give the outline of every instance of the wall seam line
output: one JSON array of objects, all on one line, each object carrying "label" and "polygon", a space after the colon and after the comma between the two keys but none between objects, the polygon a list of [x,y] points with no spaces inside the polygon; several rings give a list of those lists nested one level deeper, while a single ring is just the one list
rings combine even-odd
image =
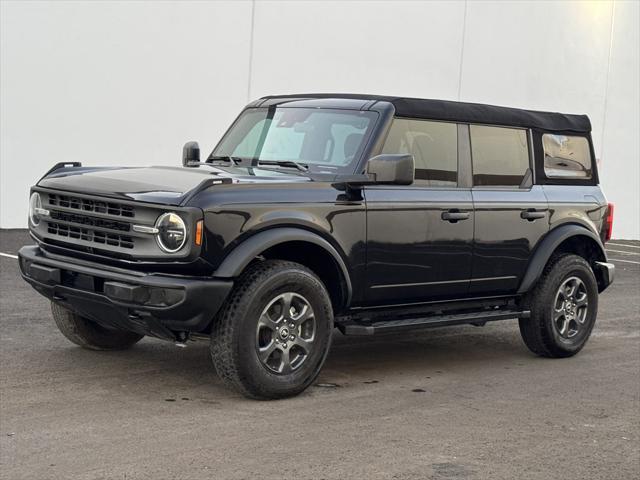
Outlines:
[{"label": "wall seam line", "polygon": [[462,82],[463,70],[464,50],[466,33],[467,13],[468,0],[465,0],[464,5],[463,23],[462,30],[462,39],[460,55],[459,70],[458,94],[457,98],[459,102],[461,99],[461,94]]},{"label": "wall seam line", "polygon": [[255,10],[256,0],[252,0],[251,5],[251,20],[250,27],[249,50],[248,78],[247,85],[247,103],[251,102],[251,92],[252,72],[254,41],[255,17]]},{"label": "wall seam line", "polygon": [[603,113],[601,130],[600,160],[602,161],[604,154],[606,124],[608,105],[608,98],[611,66],[612,62],[612,57],[614,37],[614,25],[616,1],[614,0],[612,4],[610,26],[610,32],[609,47],[606,73],[605,80],[604,100],[603,107]]}]

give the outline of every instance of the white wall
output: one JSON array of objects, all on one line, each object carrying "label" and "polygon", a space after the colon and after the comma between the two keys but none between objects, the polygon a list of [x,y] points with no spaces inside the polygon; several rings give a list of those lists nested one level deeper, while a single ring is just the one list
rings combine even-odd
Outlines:
[{"label": "white wall", "polygon": [[266,94],[323,91],[391,94],[482,102],[590,114],[596,151],[601,161],[601,179],[610,200],[616,203],[615,237],[640,239],[640,172],[639,19],[638,2],[392,2],[294,2],[272,1],[200,2],[23,2],[2,0],[0,227],[25,227],[27,188],[53,163],[64,160],[95,164],[177,164],[184,141],[195,139],[208,151],[246,101]]}]

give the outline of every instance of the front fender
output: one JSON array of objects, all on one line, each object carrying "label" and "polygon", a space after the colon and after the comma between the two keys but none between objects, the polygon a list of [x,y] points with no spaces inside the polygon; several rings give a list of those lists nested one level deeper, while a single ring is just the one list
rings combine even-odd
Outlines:
[{"label": "front fender", "polygon": [[600,252],[601,259],[606,262],[606,255],[604,247],[599,236],[587,228],[583,226],[575,224],[565,224],[554,229],[546,235],[536,248],[534,253],[530,261],[525,274],[518,290],[519,295],[528,292],[536,283],[543,271],[548,261],[560,244],[569,238],[576,236],[581,236],[586,237],[594,241]]},{"label": "front fender", "polygon": [[244,241],[234,248],[232,252],[226,257],[215,272],[213,276],[221,278],[234,278],[240,275],[249,263],[259,255],[271,247],[283,243],[293,241],[300,241],[312,243],[326,250],[333,258],[343,274],[347,290],[347,304],[349,304],[352,296],[352,285],[347,267],[343,259],[336,249],[326,240],[317,234],[303,229],[287,227],[279,227],[259,232]]}]

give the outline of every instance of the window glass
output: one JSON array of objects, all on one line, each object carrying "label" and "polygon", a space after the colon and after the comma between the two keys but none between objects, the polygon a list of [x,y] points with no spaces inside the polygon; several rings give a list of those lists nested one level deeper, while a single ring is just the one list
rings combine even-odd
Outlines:
[{"label": "window glass", "polygon": [[415,165],[415,175],[416,183],[431,186],[457,186],[457,125],[453,123],[436,122],[395,118],[393,122],[381,153],[392,154],[406,153],[414,155]]},{"label": "window glass", "polygon": [[529,167],[529,153],[526,130],[510,128],[470,125],[470,134],[473,169],[473,182],[475,186],[519,186],[522,182]]},{"label": "window glass", "polygon": [[567,178],[590,179],[592,176],[592,169],[591,154],[588,140],[584,137],[549,134],[542,135],[544,154],[544,167],[545,175],[550,178]]},{"label": "window glass", "polygon": [[351,165],[359,155],[375,123],[377,113],[365,111],[276,107],[271,109],[249,109],[242,113],[236,122],[212,153],[213,156],[231,156],[254,161],[293,161],[307,165],[315,171],[335,173],[354,171]]}]

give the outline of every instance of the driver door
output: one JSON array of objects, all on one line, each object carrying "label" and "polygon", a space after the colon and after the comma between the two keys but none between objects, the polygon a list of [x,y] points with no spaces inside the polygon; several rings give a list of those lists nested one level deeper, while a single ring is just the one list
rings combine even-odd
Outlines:
[{"label": "driver door", "polygon": [[[460,188],[467,174],[459,168],[461,162],[466,171],[465,163],[459,161],[458,130],[467,128],[451,123],[395,118],[382,152],[392,154],[409,153],[414,155],[416,168],[414,184],[409,186],[366,186],[365,191],[367,218],[367,304],[374,305],[412,303],[461,297],[467,294],[470,285],[474,223],[473,201],[470,188]],[[468,142],[463,141],[460,148],[468,150]]]}]

